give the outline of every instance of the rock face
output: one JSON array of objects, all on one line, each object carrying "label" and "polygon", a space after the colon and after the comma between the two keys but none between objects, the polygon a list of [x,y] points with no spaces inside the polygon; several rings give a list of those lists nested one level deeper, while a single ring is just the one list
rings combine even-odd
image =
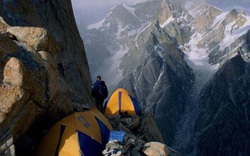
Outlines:
[{"label": "rock face", "polygon": [[250,147],[249,148],[250,134],[249,132],[250,128],[249,120],[250,116],[250,99],[249,91],[250,79],[249,70],[250,72],[249,64],[244,61],[240,55],[238,55],[225,63],[212,79],[206,86],[201,93],[201,105],[200,107],[201,111],[196,126],[197,142],[197,155],[248,155]]},{"label": "rock face", "polygon": [[[188,87],[191,83],[193,76],[191,70],[188,66],[184,60],[183,54],[175,45],[170,39],[166,32],[158,30],[159,26],[157,22],[153,27],[154,31],[150,30],[150,34],[141,34],[145,36],[148,35],[148,38],[143,37],[142,39],[144,43],[140,43],[145,46],[143,55],[148,55],[142,63],[137,67],[133,73],[126,75],[123,79],[118,85],[118,87],[121,87],[131,91],[137,98],[140,102],[142,108],[146,111],[151,113],[156,121],[165,139],[166,143],[171,144],[173,139],[175,126],[179,116],[183,109],[182,105],[184,97]],[[159,122],[165,120],[168,124],[161,122]],[[171,110],[166,112],[162,110]],[[150,44],[154,41],[154,45]]]},{"label": "rock face", "polygon": [[83,44],[76,27],[70,1],[20,1],[10,0],[12,1],[0,1],[0,99],[0,155],[32,155],[36,145],[40,140],[47,128],[57,120],[77,110],[83,110],[82,106],[91,107],[92,103],[89,91],[92,83]]},{"label": "rock face", "polygon": [[[48,33],[52,36],[57,43],[57,52],[59,52],[57,55],[56,60],[59,67],[62,71],[60,73],[65,80],[73,89],[76,93],[80,95],[84,95],[88,96],[86,92],[89,88],[87,84],[91,83],[89,77],[89,72],[88,65],[84,50],[83,44],[78,33],[77,27],[75,27],[75,23],[72,8],[70,0],[66,2],[56,1],[51,2],[37,1],[24,2],[20,1],[5,1],[1,3],[1,16],[9,25],[14,26],[18,26],[39,27],[47,29]],[[89,103],[87,96],[85,103]],[[56,47],[54,46],[48,47],[49,48]],[[39,38],[43,36],[37,36]],[[45,52],[47,49],[44,49]],[[40,49],[37,50],[41,51]]]},{"label": "rock face", "polygon": [[[223,12],[220,10],[211,6],[205,5],[196,8],[190,11],[190,15],[192,16],[194,24],[193,30],[195,30],[188,44],[192,42],[196,42],[196,46],[200,49],[205,49],[207,54],[209,55],[209,63],[214,64],[219,64],[223,63],[229,59],[234,55],[242,48],[245,52],[245,45],[247,38],[247,32],[250,28],[249,23],[249,17],[243,11],[239,11],[233,10],[229,12]],[[248,56],[247,52],[244,54]],[[186,48],[190,48],[183,46]]]}]

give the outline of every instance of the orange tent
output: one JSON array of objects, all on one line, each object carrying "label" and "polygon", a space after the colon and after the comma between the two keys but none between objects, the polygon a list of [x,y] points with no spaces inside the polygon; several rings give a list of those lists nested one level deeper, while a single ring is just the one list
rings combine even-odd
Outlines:
[{"label": "orange tent", "polygon": [[104,115],[107,116],[113,115],[117,115],[121,113],[128,113],[129,115],[138,114],[139,114],[139,107],[138,103],[136,99],[124,89],[123,88],[119,88],[113,92],[109,99],[105,102],[104,111]]},{"label": "orange tent", "polygon": [[106,143],[108,142],[109,134],[112,129],[111,125],[107,120],[104,115],[95,108],[94,109],[82,112],[78,112],[66,117],[55,124],[46,135],[43,139],[37,150],[36,155],[39,156],[80,156],[82,155],[87,156],[91,156],[96,155],[94,156],[102,155],[102,151],[105,147]]}]

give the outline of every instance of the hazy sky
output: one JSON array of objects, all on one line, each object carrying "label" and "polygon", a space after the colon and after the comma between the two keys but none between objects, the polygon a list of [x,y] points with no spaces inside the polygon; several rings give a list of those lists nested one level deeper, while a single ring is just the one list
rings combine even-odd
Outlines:
[{"label": "hazy sky", "polygon": [[[144,1],[146,0],[72,0],[73,8],[77,23],[78,22],[83,21],[86,25],[90,24],[95,23],[99,21],[105,17],[107,15],[111,8],[117,4],[124,2],[129,3],[134,3]],[[208,2],[220,8],[227,10],[227,11],[233,8],[235,8],[238,10],[245,10],[250,16],[250,0],[226,0],[222,1],[218,0],[205,0]]]},{"label": "hazy sky", "polygon": [[132,4],[138,2],[147,1],[145,0],[72,0],[72,4],[73,6],[74,12],[77,22],[82,21],[87,24],[89,24],[97,22],[104,18],[107,15],[111,8],[120,3],[122,3],[124,2]]}]

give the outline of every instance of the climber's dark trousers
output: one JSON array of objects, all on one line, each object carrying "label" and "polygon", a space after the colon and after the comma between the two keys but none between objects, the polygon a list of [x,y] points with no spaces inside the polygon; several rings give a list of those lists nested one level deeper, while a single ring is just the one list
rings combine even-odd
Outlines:
[{"label": "climber's dark trousers", "polygon": [[97,107],[99,111],[103,112],[103,105],[104,99],[95,98],[96,106]]}]

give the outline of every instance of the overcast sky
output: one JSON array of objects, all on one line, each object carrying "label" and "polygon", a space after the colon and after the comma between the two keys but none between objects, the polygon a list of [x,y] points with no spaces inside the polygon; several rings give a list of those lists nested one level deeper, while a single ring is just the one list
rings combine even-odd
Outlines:
[{"label": "overcast sky", "polygon": [[[98,22],[102,19],[107,15],[111,8],[117,4],[124,2],[127,3],[133,3],[144,1],[146,0],[72,0],[72,3],[77,23],[81,21],[86,25]],[[225,0],[223,1],[219,0],[205,0],[207,1],[211,4],[212,4],[227,11],[232,9],[233,8],[234,8],[238,10],[245,10],[250,16],[250,0]]]}]

